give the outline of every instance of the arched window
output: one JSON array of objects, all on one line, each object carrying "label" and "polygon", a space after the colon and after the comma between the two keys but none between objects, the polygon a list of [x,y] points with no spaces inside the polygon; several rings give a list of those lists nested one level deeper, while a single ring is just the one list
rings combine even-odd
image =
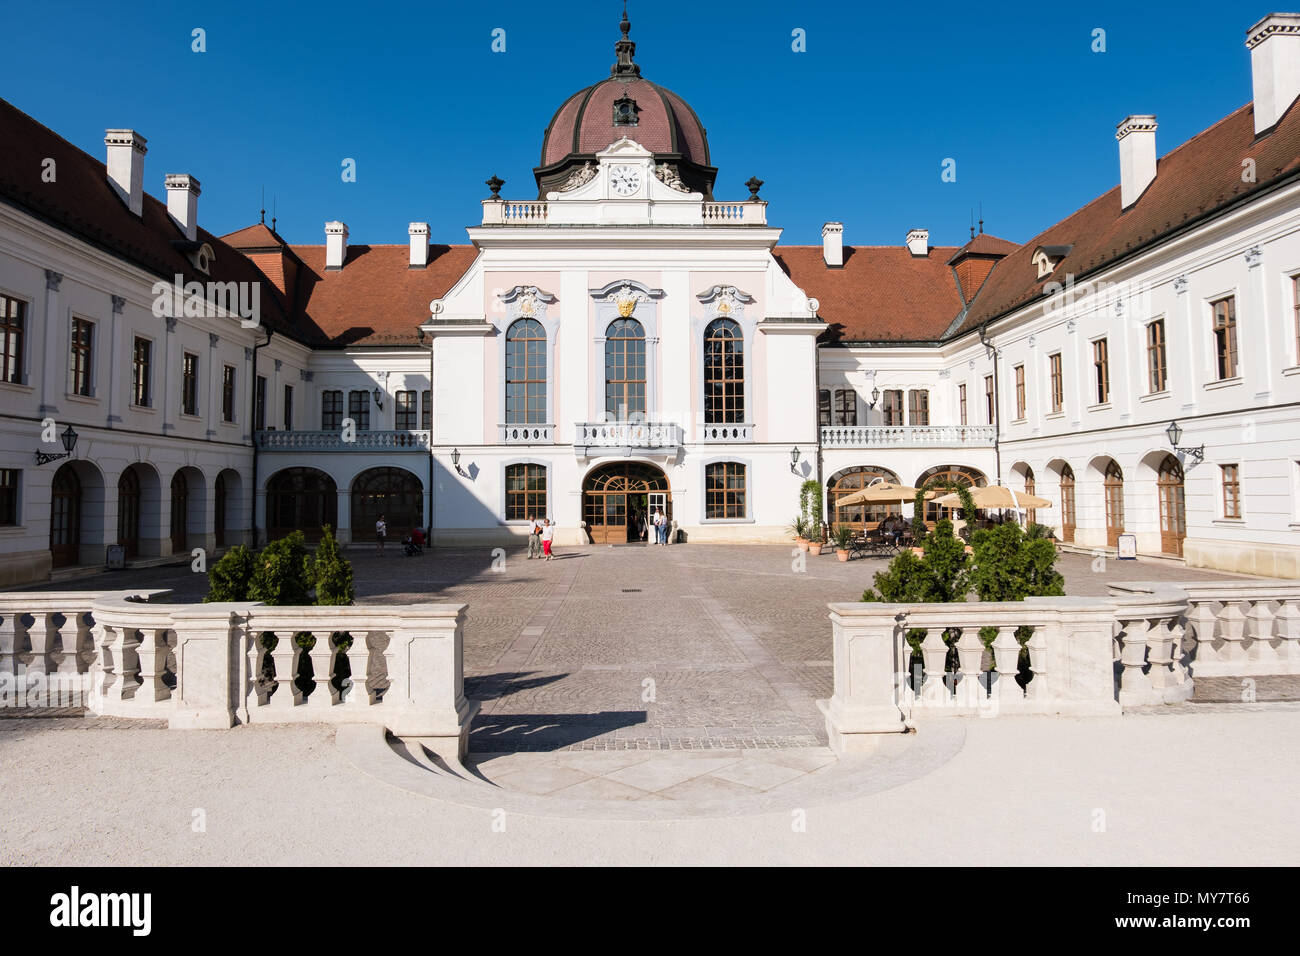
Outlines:
[{"label": "arched window", "polygon": [[1062,465],[1060,481],[1062,533],[1062,541],[1073,542],[1076,528],[1075,483],[1075,475],[1069,463]]},{"label": "arched window", "polygon": [[67,463],[60,467],[52,482],[52,491],[50,533],[50,547],[54,568],[78,564],[81,532],[80,524],[83,496],[82,484],[73,464]]},{"label": "arched window", "polygon": [[743,336],[740,326],[733,320],[722,318],[714,321],[706,328],[704,342],[704,411],[706,424],[737,424],[745,422]]},{"label": "arched window", "polygon": [[646,345],[644,328],[637,320],[620,318],[611,323],[607,331],[605,347],[606,420],[627,420],[633,416],[644,417],[646,410]]},{"label": "arched window", "polygon": [[[1025,470],[1024,483],[1024,489],[1026,493],[1032,495],[1036,493],[1036,484],[1033,469],[1027,466]],[[1036,509],[1026,509],[1026,523],[1037,523],[1037,514]]]},{"label": "arched window", "polygon": [[171,537],[173,553],[180,553],[187,550],[188,500],[189,491],[187,479],[181,471],[177,471],[171,481]]},{"label": "arched window", "polygon": [[423,485],[417,477],[403,468],[379,467],[364,471],[353,481],[351,499],[351,524],[355,541],[362,536],[371,534],[380,516],[384,517],[389,528],[404,537],[408,531],[423,527]]},{"label": "arched window", "polygon": [[547,343],[546,332],[540,323],[533,319],[522,319],[513,323],[506,332],[505,419],[506,424],[547,424]]},{"label": "arched window", "polygon": [[118,484],[118,520],[117,543],[123,546],[125,559],[133,559],[139,554],[140,506],[140,482],[134,467],[128,467],[120,476]]},{"label": "arched window", "polygon": [[1181,556],[1183,552],[1183,541],[1186,534],[1184,475],[1180,464],[1174,456],[1166,455],[1161,464],[1158,474],[1158,488],[1161,540],[1161,550],[1166,553]]},{"label": "arched window", "polygon": [[302,530],[309,540],[319,540],[325,523],[337,528],[338,491],[334,480],[321,471],[310,468],[289,468],[276,473],[267,480],[266,505],[267,535],[272,539],[284,536],[294,530]]},{"label": "arched window", "polygon": [[832,525],[843,524],[859,529],[874,527],[892,513],[910,515],[910,501],[871,503],[843,506],[838,505],[838,500],[867,488],[878,478],[893,484],[901,484],[896,473],[883,468],[867,466],[851,468],[832,476],[828,487],[831,521]]},{"label": "arched window", "polygon": [[[917,479],[915,486],[919,488],[932,481],[941,483],[945,482],[964,487],[984,487],[987,483],[987,479],[981,472],[968,467],[947,465],[948,466],[937,466],[928,470]],[[925,506],[925,519],[927,523],[933,523],[943,516],[944,509],[928,499]],[[960,515],[960,505],[951,510],[954,518]],[[935,497],[943,497],[941,493]]]}]

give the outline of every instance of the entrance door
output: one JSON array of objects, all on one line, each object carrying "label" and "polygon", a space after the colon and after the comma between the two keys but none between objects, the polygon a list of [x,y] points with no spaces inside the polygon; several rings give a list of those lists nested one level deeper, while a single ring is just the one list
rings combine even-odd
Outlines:
[{"label": "entrance door", "polygon": [[82,486],[72,464],[64,464],[53,477],[50,534],[50,548],[54,568],[78,564],[80,543],[80,520],[82,508]]},{"label": "entrance door", "polygon": [[226,520],[227,493],[226,481],[224,473],[219,473],[215,481],[214,496],[214,503],[215,543],[218,548],[225,546],[226,542],[225,528]]},{"label": "entrance door", "polygon": [[668,496],[666,492],[650,492],[647,496],[646,520],[647,524],[647,542],[655,543],[656,530],[654,520],[656,513],[663,512],[666,518],[669,514],[668,501]]},{"label": "entrance door", "polygon": [[1158,481],[1161,540],[1161,550],[1167,554],[1182,556],[1185,533],[1185,503],[1183,473],[1180,463],[1173,456],[1166,456],[1160,467]]},{"label": "entrance door", "polygon": [[121,474],[118,485],[118,530],[117,543],[123,546],[125,559],[133,559],[138,555],[139,545],[140,505],[140,486],[138,476],[134,468],[130,467]]},{"label": "entrance door", "polygon": [[632,462],[623,462],[601,467],[592,472],[584,482],[583,517],[593,544],[620,544],[639,539],[639,523],[649,505],[651,515],[656,502],[671,517],[671,497],[665,473],[651,465]]},{"label": "entrance door", "polygon": [[1103,486],[1104,491],[1107,540],[1108,546],[1117,547],[1119,537],[1124,531],[1123,473],[1117,463],[1112,460],[1106,468]]},{"label": "entrance door", "polygon": [[1075,477],[1071,467],[1067,463],[1062,467],[1060,482],[1062,533],[1062,540],[1066,542],[1073,542],[1076,528],[1075,491]]},{"label": "entrance door", "polygon": [[178,471],[173,477],[171,483],[171,507],[170,509],[172,554],[180,554],[187,550],[188,485],[187,480],[182,472]]}]

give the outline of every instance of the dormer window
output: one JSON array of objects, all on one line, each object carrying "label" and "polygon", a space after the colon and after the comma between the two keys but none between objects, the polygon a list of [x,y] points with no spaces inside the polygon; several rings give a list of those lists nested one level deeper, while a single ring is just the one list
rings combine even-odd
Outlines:
[{"label": "dormer window", "polygon": [[613,108],[614,112],[613,126],[637,126],[639,122],[638,117],[640,110],[635,101],[625,94],[614,102]]},{"label": "dormer window", "polygon": [[1072,245],[1064,245],[1060,246],[1041,246],[1036,249],[1031,260],[1037,270],[1037,278],[1041,279],[1050,275],[1071,250]]},{"label": "dormer window", "polygon": [[209,243],[204,243],[195,251],[193,261],[196,269],[205,274],[210,274],[210,263],[214,260],[215,255],[213,250]]}]

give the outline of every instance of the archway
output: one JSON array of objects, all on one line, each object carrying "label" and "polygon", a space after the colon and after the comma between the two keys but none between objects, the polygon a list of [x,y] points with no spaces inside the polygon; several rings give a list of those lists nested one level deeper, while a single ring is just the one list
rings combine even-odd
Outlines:
[{"label": "archway", "polygon": [[1181,464],[1171,455],[1165,455],[1159,466],[1157,481],[1161,543],[1162,552],[1182,557],[1183,544],[1186,534],[1184,476]]},{"label": "archway", "polygon": [[878,478],[891,483],[900,484],[898,477],[892,470],[876,466],[858,466],[842,470],[831,476],[828,485],[829,510],[832,525],[843,524],[860,530],[875,526],[892,512],[898,512],[899,503],[860,504],[842,507],[837,503],[840,499],[865,488]]},{"label": "archway", "polygon": [[410,472],[400,468],[381,467],[367,470],[354,479],[351,491],[351,525],[354,541],[372,533],[379,516],[383,515],[391,534],[400,540],[412,529],[424,527],[423,514],[423,486],[420,480]]},{"label": "archway", "polygon": [[337,526],[338,491],[335,481],[328,474],[313,468],[300,467],[281,470],[268,478],[266,488],[266,519],[268,539],[275,539],[300,529],[308,540],[320,540],[324,525]]},{"label": "archway", "polygon": [[592,470],[583,482],[583,516],[592,544],[625,543],[641,539],[643,524],[656,508],[662,508],[670,522],[672,517],[670,485],[664,472],[655,466],[644,463],[627,461],[607,464]]},{"label": "archway", "polygon": [[70,462],[60,467],[53,478],[51,492],[50,547],[53,567],[65,567],[79,563],[83,501],[83,490],[81,481],[74,464]]},{"label": "archway", "polygon": [[122,472],[118,482],[118,519],[117,544],[123,547],[125,559],[132,559],[139,555],[141,512],[141,491],[139,477],[134,467],[129,467]]},{"label": "archway", "polygon": [[177,555],[187,550],[189,502],[189,483],[182,469],[173,475],[170,487],[170,530],[172,553]]},{"label": "archway", "polygon": [[1122,469],[1113,459],[1109,459],[1103,473],[1103,492],[1105,508],[1105,522],[1108,546],[1117,548],[1119,535],[1124,532],[1124,478]]},{"label": "archway", "polygon": [[1049,469],[1055,470],[1059,477],[1061,537],[1063,542],[1073,542],[1075,538],[1076,519],[1075,476],[1072,468],[1066,461],[1049,463]]},{"label": "archway", "polygon": [[[939,465],[931,468],[922,473],[915,482],[915,487],[922,488],[930,481],[944,482],[964,487],[983,487],[987,485],[987,477],[978,470],[967,466],[951,465]],[[941,517],[944,510],[960,510],[959,506],[954,509],[944,509],[929,499],[925,506],[925,520],[930,526]]]},{"label": "archway", "polygon": [[[1036,494],[1036,476],[1031,466],[1025,462],[1018,462],[1012,466],[1011,475],[1018,480],[1026,494],[1031,495]],[[1030,508],[1025,511],[1025,520],[1027,524],[1037,523],[1037,509]]]},{"label": "archway", "polygon": [[240,528],[239,517],[243,514],[242,501],[242,480],[238,472],[232,469],[225,469],[218,474],[214,483],[214,527],[215,543],[217,547],[224,547],[234,542]]}]

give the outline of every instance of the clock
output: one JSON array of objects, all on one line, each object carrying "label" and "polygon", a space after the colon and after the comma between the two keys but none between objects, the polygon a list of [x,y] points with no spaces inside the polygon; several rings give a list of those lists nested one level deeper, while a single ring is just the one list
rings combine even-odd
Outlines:
[{"label": "clock", "polygon": [[641,187],[641,171],[638,167],[621,165],[612,167],[610,173],[610,180],[613,191],[620,196],[630,196],[638,192]]}]

